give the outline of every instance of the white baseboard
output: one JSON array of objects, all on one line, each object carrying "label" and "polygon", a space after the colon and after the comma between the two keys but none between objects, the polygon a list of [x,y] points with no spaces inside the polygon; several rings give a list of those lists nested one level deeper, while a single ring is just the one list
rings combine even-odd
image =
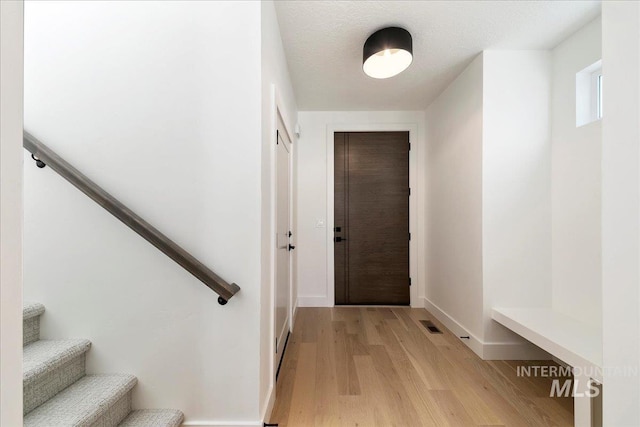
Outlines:
[{"label": "white baseboard", "polygon": [[328,297],[324,296],[298,296],[298,302],[297,307],[331,307],[333,304],[329,304]]},{"label": "white baseboard", "polygon": [[268,395],[265,405],[262,411],[262,423],[266,423],[270,419],[271,415],[275,402],[275,386],[271,386]]},{"label": "white baseboard", "polygon": [[275,387],[272,386],[269,391],[267,400],[262,411],[262,421],[188,421],[182,424],[183,427],[190,427],[188,426],[199,427],[250,427],[263,426],[266,421],[270,418],[275,402]]},{"label": "white baseboard", "polygon": [[263,426],[263,423],[259,421],[189,421],[182,424],[183,427],[193,426],[202,427],[250,427]]},{"label": "white baseboard", "polygon": [[291,322],[291,333],[292,333],[295,327],[295,322],[297,317],[299,304],[297,298],[296,300],[296,304],[293,309],[292,319]]},{"label": "white baseboard", "polygon": [[424,308],[433,315],[453,333],[459,337],[468,335],[469,339],[461,339],[471,350],[484,360],[545,360],[550,358],[548,353],[536,346],[526,341],[520,342],[485,342],[470,332],[442,309],[425,297],[424,300]]},{"label": "white baseboard", "polygon": [[480,339],[470,332],[454,319],[427,298],[425,296],[424,301],[424,308],[436,317],[436,319],[442,323],[446,327],[455,335],[459,337],[468,336],[470,339],[462,339],[460,340],[482,359],[483,355],[483,351],[484,343]]}]

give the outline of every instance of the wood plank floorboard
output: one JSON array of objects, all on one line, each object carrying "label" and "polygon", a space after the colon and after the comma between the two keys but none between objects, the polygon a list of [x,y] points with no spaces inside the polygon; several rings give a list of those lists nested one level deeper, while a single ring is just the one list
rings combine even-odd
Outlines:
[{"label": "wood plank floorboard", "polygon": [[[483,361],[426,310],[401,307],[337,307],[333,308],[299,308],[294,330],[291,334],[276,386],[276,399],[269,423],[276,423],[281,427],[311,427],[338,426],[379,427],[396,426],[400,427],[493,426],[516,427],[573,426],[573,402],[571,398],[550,398],[551,378],[517,376],[518,366],[555,365],[553,361]],[[443,334],[430,334],[420,320],[431,320]]]}]

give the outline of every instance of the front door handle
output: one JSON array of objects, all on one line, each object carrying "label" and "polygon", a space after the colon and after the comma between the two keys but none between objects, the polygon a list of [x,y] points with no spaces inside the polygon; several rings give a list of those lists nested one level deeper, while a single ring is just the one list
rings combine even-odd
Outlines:
[{"label": "front door handle", "polygon": [[341,237],[335,237],[334,240],[336,242],[340,242],[345,241],[348,239]]},{"label": "front door handle", "polygon": [[295,249],[295,246],[290,244],[288,246],[288,250],[291,251]]}]

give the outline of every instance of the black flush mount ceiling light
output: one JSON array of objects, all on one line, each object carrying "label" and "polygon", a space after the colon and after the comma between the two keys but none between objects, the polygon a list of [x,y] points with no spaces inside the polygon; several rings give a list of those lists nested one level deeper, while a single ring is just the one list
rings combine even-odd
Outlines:
[{"label": "black flush mount ceiling light", "polygon": [[412,53],[412,36],[407,30],[397,27],[389,27],[377,31],[370,36],[365,42],[363,52],[363,70],[368,76],[379,79],[384,79],[397,75],[406,69],[411,63],[413,58]]}]

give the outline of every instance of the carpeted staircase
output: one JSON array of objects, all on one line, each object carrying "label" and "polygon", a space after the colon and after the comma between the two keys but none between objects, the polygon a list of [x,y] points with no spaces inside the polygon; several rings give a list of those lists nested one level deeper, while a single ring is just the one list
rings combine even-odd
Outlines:
[{"label": "carpeted staircase", "polygon": [[58,427],[77,426],[108,427],[179,427],[183,420],[183,414],[176,410],[131,410],[132,390],[138,381],[135,376],[126,374],[100,375],[87,375],[85,368],[86,353],[92,344],[86,339],[40,340],[40,316],[45,310],[44,306],[38,303],[25,303],[23,309],[23,349],[24,427]]}]

